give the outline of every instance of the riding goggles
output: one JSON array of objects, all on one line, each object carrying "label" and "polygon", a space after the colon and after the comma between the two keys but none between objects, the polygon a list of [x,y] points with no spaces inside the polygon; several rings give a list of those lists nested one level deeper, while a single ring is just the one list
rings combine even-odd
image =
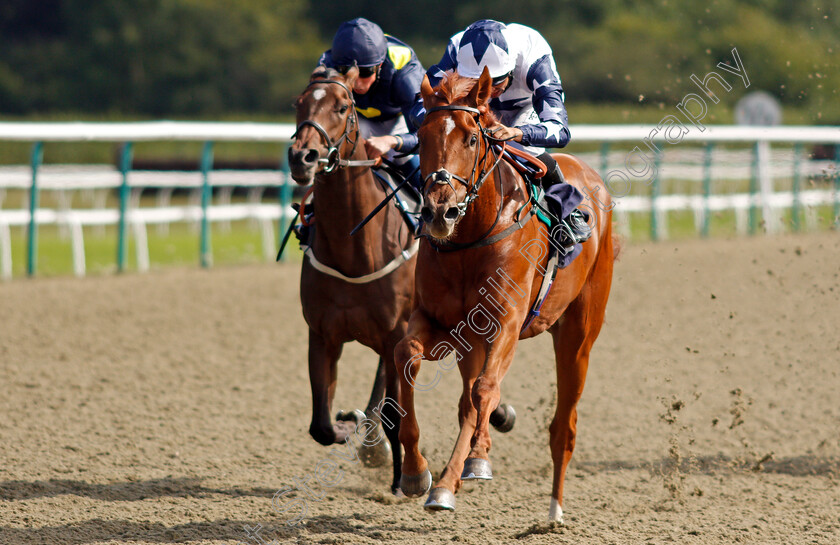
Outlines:
[{"label": "riding goggles", "polygon": [[502,83],[509,77],[512,75],[512,72],[509,72],[503,75],[492,79],[492,86],[496,86]]},{"label": "riding goggles", "polygon": [[[377,72],[378,65],[373,66],[365,67],[358,67],[359,74],[358,78],[367,78],[373,75]],[[352,65],[343,65],[335,67],[340,73],[345,74],[354,66]]]}]

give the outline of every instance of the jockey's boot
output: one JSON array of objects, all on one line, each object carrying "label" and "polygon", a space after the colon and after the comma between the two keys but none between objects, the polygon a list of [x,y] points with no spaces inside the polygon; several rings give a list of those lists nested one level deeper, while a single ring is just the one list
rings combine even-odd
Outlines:
[{"label": "jockey's boot", "polygon": [[[574,244],[584,242],[590,238],[592,233],[591,228],[587,223],[588,217],[587,213],[575,208],[569,215],[561,220],[560,225],[561,238],[558,242],[565,248],[572,248]],[[540,180],[541,185],[547,192],[550,187],[567,183],[559,166],[549,153],[546,152],[537,157],[546,165],[548,171]],[[563,214],[559,208],[551,210],[555,217],[559,217]],[[547,199],[548,204],[557,203],[552,199]]]}]

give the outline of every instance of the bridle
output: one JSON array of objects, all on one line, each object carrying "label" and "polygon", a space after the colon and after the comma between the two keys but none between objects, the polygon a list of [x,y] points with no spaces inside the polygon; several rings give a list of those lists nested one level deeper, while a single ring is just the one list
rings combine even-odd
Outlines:
[{"label": "bridle", "polygon": [[[480,158],[481,153],[480,149],[476,150],[475,158],[469,180],[444,169],[440,169],[427,175],[424,179],[424,196],[425,194],[425,186],[432,180],[441,185],[448,185],[457,193],[452,181],[453,177],[467,188],[467,192],[463,200],[457,203],[459,217],[464,216],[470,203],[478,197],[478,192],[486,180],[502,159],[505,146],[504,141],[493,138],[487,130],[481,125],[480,112],[477,108],[459,105],[446,105],[432,108],[428,110],[426,115],[439,111],[463,111],[473,114],[473,117],[486,144],[483,157]],[[497,156],[489,141],[502,142],[502,150]],[[492,152],[495,159],[491,168],[485,170],[488,154]],[[479,163],[481,163],[481,172],[478,173]],[[477,177],[476,182],[472,181]]]},{"label": "bridle", "polygon": [[[351,91],[343,82],[336,80],[325,79],[311,81],[306,89],[317,84],[335,84],[344,89],[351,102],[351,111],[345,120],[344,133],[334,142],[324,128],[318,123],[309,119],[303,121],[297,126],[292,138],[296,138],[301,128],[305,126],[310,126],[317,131],[327,147],[327,157],[319,159],[319,163],[327,163],[322,172],[328,174],[339,168],[350,166],[373,166],[379,163],[379,159],[365,160],[349,160],[341,157],[340,148],[345,141],[351,143],[352,147],[348,156],[352,156],[358,143],[360,132],[355,102]],[[355,133],[355,137],[351,139],[351,133]]]},{"label": "bridle", "polygon": [[[449,172],[445,169],[440,169],[427,175],[424,179],[424,198],[427,184],[433,180],[438,184],[447,185],[458,195],[451,180],[454,178],[467,188],[467,192],[463,200],[457,203],[459,218],[465,215],[468,205],[478,197],[478,192],[488,177],[496,168],[504,156],[506,149],[506,139],[494,138],[488,129],[481,125],[480,116],[481,112],[477,108],[459,105],[445,105],[432,108],[427,111],[427,115],[439,111],[464,111],[472,114],[485,143],[485,149],[482,158],[480,149],[476,150],[475,160],[469,180]],[[524,226],[534,213],[533,206],[522,216],[522,211],[530,201],[526,202],[516,213],[514,223],[494,235],[490,235],[499,222],[504,206],[504,196],[502,196],[495,220],[485,233],[473,242],[465,243],[458,243],[450,241],[434,241],[427,235],[419,235],[429,239],[430,244],[439,252],[449,252],[491,245],[505,238]],[[485,170],[489,153],[494,155],[495,160],[490,168]],[[491,143],[501,143],[501,148],[497,154]],[[501,195],[501,175],[496,177],[500,186],[499,192]],[[481,163],[481,170],[479,173],[479,163]]]}]

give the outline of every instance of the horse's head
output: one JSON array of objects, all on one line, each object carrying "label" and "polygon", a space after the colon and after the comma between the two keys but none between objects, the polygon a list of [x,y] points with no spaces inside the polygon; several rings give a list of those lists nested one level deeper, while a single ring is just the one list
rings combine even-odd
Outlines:
[{"label": "horse's head", "polygon": [[421,92],[427,114],[418,132],[420,143],[420,161],[424,184],[423,190],[424,204],[421,213],[427,233],[435,239],[444,240],[451,237],[458,222],[466,212],[466,208],[477,193],[482,178],[488,143],[483,134],[483,128],[493,125],[495,121],[487,103],[490,97],[492,81],[486,68],[478,81],[460,76],[456,73],[448,73],[436,88],[432,89],[427,77],[422,81]]},{"label": "horse's head", "polygon": [[288,152],[288,160],[292,178],[301,185],[309,184],[318,172],[330,172],[336,168],[344,145],[354,146],[358,138],[358,126],[352,93],[353,86],[358,74],[358,69],[353,67],[344,74],[330,68],[320,66],[312,72],[307,89],[300,95],[295,104],[297,129],[294,142]]}]

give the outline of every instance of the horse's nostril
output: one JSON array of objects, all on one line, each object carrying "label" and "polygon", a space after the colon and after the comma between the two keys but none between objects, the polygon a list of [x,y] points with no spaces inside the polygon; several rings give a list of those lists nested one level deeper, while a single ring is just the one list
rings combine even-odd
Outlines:
[{"label": "horse's nostril", "polygon": [[424,206],[421,211],[421,219],[426,223],[430,223],[434,220],[434,215],[430,207]]},{"label": "horse's nostril", "polygon": [[318,151],[314,149],[309,149],[303,159],[306,164],[310,164],[314,163],[318,160],[319,156]]},{"label": "horse's nostril", "polygon": [[460,215],[459,210],[457,207],[450,207],[446,212],[444,216],[446,220],[452,221],[456,220],[459,216]]}]

